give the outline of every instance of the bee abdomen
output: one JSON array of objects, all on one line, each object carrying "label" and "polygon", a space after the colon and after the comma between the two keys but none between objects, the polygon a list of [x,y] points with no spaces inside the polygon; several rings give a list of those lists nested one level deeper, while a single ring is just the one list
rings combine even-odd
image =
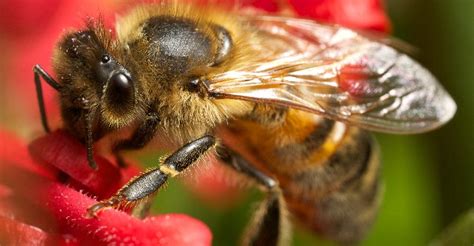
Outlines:
[{"label": "bee abdomen", "polygon": [[324,163],[307,167],[306,169],[294,173],[291,178],[292,182],[282,183],[289,209],[297,217],[314,230],[329,238],[342,242],[356,242],[363,237],[372,224],[378,209],[381,191],[379,180],[379,166],[378,153],[375,142],[369,134],[354,128],[349,128],[347,133],[337,149]]},{"label": "bee abdomen", "polygon": [[363,238],[373,222],[378,209],[381,191],[379,180],[379,168],[378,151],[375,141],[370,134],[358,128],[310,114],[295,110],[282,110],[270,107],[258,106],[246,120],[236,121],[231,128],[238,138],[245,139],[245,143],[252,152],[256,160],[254,165],[278,181],[289,210],[292,214],[311,229],[329,238],[342,242],[355,242]]},{"label": "bee abdomen", "polygon": [[288,143],[282,146],[275,148],[274,153],[280,160],[286,163],[293,163],[291,166],[292,169],[297,169],[304,165],[299,165],[299,163],[304,163],[306,159],[310,159],[314,154],[322,149],[324,144],[330,136],[336,122],[326,119],[322,119],[318,124],[302,141],[294,143]]}]

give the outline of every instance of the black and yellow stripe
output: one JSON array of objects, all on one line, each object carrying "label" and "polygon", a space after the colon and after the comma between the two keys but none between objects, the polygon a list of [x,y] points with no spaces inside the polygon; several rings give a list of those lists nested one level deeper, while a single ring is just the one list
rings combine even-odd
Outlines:
[{"label": "black and yellow stripe", "polygon": [[229,129],[240,139],[240,144],[246,147],[255,160],[255,166],[279,182],[290,212],[305,224],[314,230],[330,238],[343,242],[355,242],[362,238],[374,220],[380,199],[379,168],[378,150],[374,139],[365,131],[323,118],[306,112],[285,108],[275,108],[264,105],[257,105],[249,116],[232,122]]}]

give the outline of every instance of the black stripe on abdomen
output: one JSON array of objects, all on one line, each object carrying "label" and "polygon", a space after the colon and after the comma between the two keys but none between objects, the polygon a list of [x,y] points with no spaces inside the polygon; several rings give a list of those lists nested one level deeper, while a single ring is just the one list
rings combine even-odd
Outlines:
[{"label": "black stripe on abdomen", "polygon": [[300,189],[299,193],[304,194],[312,194],[323,197],[325,193],[333,191],[335,189],[339,189],[343,183],[351,179],[356,179],[362,175],[365,171],[368,160],[372,154],[372,140],[370,135],[363,131],[352,128],[347,135],[343,139],[335,151],[325,160],[321,163],[315,163],[304,168],[295,169],[289,176],[289,180],[296,181],[296,183],[290,184],[295,186]]},{"label": "black stripe on abdomen", "polygon": [[308,134],[308,136],[301,141],[284,145],[285,146],[277,147],[274,151],[274,153],[279,160],[283,163],[292,163],[303,160],[310,157],[316,151],[323,145],[331,133],[335,123],[334,121],[326,119],[322,119],[314,128],[312,132]]}]

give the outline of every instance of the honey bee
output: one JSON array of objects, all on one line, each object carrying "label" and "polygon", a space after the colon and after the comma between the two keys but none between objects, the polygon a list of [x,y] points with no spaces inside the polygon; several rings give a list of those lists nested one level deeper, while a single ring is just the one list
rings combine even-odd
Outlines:
[{"label": "honey bee", "polygon": [[181,146],[158,166],[133,179],[113,196],[92,206],[88,211],[92,216],[105,207],[118,207],[139,202],[151,196],[171,177],[179,174],[212,149],[221,161],[259,186],[268,194],[254,218],[244,239],[246,245],[283,245],[289,237],[289,219],[290,215],[319,234],[343,243],[351,243],[361,240],[374,220],[381,199],[380,168],[377,145],[367,130],[402,134],[424,132],[438,127],[450,120],[456,111],[456,104],[431,73],[408,56],[378,40],[341,26],[321,24],[315,21],[289,17],[227,13],[203,6],[175,4],[150,4],[137,7],[117,21],[115,37],[100,21],[90,21],[85,29],[64,34],[54,51],[53,66],[58,82],[37,64],[34,71],[43,126],[49,132],[42,96],[40,77],[59,92],[64,127],[85,143],[90,167],[98,168],[93,158],[93,143],[100,138],[131,128],[135,129],[130,138],[119,141],[112,149],[120,159],[120,151],[141,148],[157,135],[166,137]]}]

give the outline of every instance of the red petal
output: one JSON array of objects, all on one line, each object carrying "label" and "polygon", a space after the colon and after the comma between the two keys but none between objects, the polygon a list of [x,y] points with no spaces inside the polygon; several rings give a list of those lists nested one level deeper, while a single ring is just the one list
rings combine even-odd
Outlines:
[{"label": "red petal", "polygon": [[18,221],[46,230],[53,230],[55,227],[55,221],[44,206],[44,201],[41,200],[41,191],[45,190],[51,179],[49,179],[39,175],[35,172],[30,171],[14,162],[0,161],[0,183],[10,190],[10,195],[0,198],[0,215],[6,217],[13,218]]},{"label": "red petal", "polygon": [[[14,163],[17,165],[46,177],[53,177],[51,173],[47,172],[44,168],[42,168],[34,163],[29,155],[25,144],[17,137],[12,134],[7,132],[0,129],[0,164],[8,163]],[[0,165],[0,171],[3,167],[3,165]]]},{"label": "red petal", "polygon": [[172,214],[153,217],[148,218],[142,221],[134,218],[123,212],[112,209],[107,209],[99,213],[98,218],[85,218],[85,210],[96,202],[96,201],[74,190],[59,184],[54,184],[49,187],[46,195],[47,205],[52,211],[53,215],[57,218],[59,227],[62,233],[66,233],[72,235],[85,244],[95,244],[99,243],[104,244],[123,243],[137,245],[210,245],[212,237],[210,232],[206,225],[199,221],[185,215]]},{"label": "red petal", "polygon": [[98,170],[93,170],[88,164],[86,151],[85,147],[72,136],[64,131],[57,131],[35,140],[28,146],[33,157],[40,163],[53,166],[67,174],[76,181],[84,186],[89,192],[102,198],[108,197],[117,191],[118,188],[122,185],[121,180],[121,174],[119,169],[114,165],[101,156],[95,155],[94,158],[98,165]]},{"label": "red petal", "polygon": [[299,16],[342,25],[352,28],[371,30],[384,32],[388,32],[390,29],[390,22],[384,11],[382,1],[380,0],[317,0],[313,1],[299,0],[288,0]]},{"label": "red petal", "polygon": [[268,12],[272,12],[274,13],[278,11],[280,6],[279,6],[277,1],[269,0],[248,0],[243,2],[246,5],[250,5],[256,8],[264,10]]},{"label": "red petal", "polygon": [[50,236],[39,228],[29,225],[21,223],[13,219],[7,218],[0,215],[0,242],[4,243],[7,245],[32,245],[30,246],[39,245],[51,245],[52,242],[54,242]]},{"label": "red petal", "polygon": [[[97,202],[89,197],[64,185],[56,183],[52,180],[38,175],[10,161],[1,161],[0,165],[3,169],[0,173],[0,183],[7,188],[4,196],[0,197],[0,239],[5,239],[1,242],[11,242],[22,245],[34,243],[50,245],[51,243],[63,245],[93,244],[91,245],[118,243],[127,243],[137,245],[211,245],[212,236],[208,228],[203,223],[185,215],[165,215],[148,218],[142,221],[132,217],[125,213],[112,209],[107,209],[98,214],[98,218],[88,218],[84,216],[87,208]],[[78,171],[68,166],[66,157],[57,157],[47,150],[50,146],[50,151],[60,150],[58,155],[67,155],[63,150],[69,151],[72,147],[72,153],[84,147],[70,146],[79,144],[73,138],[60,131],[35,142],[31,148],[35,150],[41,141],[46,141],[37,153],[47,153],[52,160],[59,160],[61,167],[69,170]],[[57,141],[68,146],[60,147],[46,139]],[[0,152],[0,159],[5,159],[3,155],[8,156],[8,152]],[[54,224],[43,223],[45,220],[54,222]],[[13,195],[18,198],[10,199]],[[25,151],[18,147],[20,152]],[[37,221],[38,217],[43,221]]]},{"label": "red petal", "polygon": [[[64,244],[73,244],[77,241],[84,245],[108,244],[122,242],[137,245],[210,245],[212,238],[210,231],[203,223],[185,215],[170,214],[153,217],[141,221],[123,212],[112,209],[107,209],[99,213],[98,218],[89,218],[85,216],[87,208],[93,205],[96,201],[81,193],[63,185],[44,179],[36,177],[34,173],[20,170],[14,171],[14,166],[7,165],[10,172],[6,175],[11,178],[7,183],[13,186],[16,194],[30,200],[22,202],[25,206],[12,208],[0,202],[1,211],[9,210],[8,216],[16,219],[10,224],[4,224],[0,219],[0,232],[5,232],[1,237],[10,240],[23,240],[22,236],[17,238],[16,233],[23,233],[12,229],[24,224],[17,219],[24,218],[23,214],[29,213],[31,208],[42,205],[42,209],[36,209],[29,217],[28,224],[33,223],[34,227],[26,225],[26,229],[35,228],[38,223],[42,224],[41,228],[55,234],[69,235],[61,238],[51,237],[60,241]],[[55,220],[55,225],[46,226],[44,220]],[[0,180],[4,181],[3,172],[0,176]],[[46,236],[39,237],[42,241]],[[38,228],[33,231],[42,231]],[[16,179],[19,183],[13,183]],[[37,218],[31,221],[32,217]],[[43,221],[36,220],[41,218]]]}]

